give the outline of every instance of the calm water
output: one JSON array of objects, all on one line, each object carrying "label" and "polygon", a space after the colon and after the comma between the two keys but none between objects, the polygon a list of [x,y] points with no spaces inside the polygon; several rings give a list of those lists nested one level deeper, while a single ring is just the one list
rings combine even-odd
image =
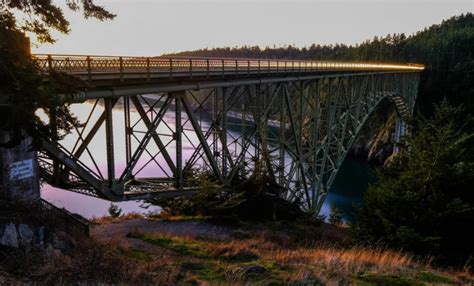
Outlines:
[{"label": "calm water", "polygon": [[[362,195],[366,188],[368,177],[368,169],[367,165],[351,158],[347,158],[343,165],[323,206],[322,214],[328,215],[332,204],[336,204],[345,214],[345,220],[350,219],[353,203],[360,202]],[[44,185],[42,189],[42,197],[59,207],[63,207],[72,212],[77,213],[87,218],[100,217],[108,214],[107,210],[110,205],[108,201]],[[89,144],[91,154],[97,162],[100,171],[106,174],[104,128],[100,128],[95,139]],[[142,213],[155,212],[161,209],[156,206],[151,206],[139,201],[117,202],[123,213],[137,212]],[[138,163],[138,168],[142,168],[141,176],[161,176],[170,171],[151,164],[146,165],[146,160]],[[114,111],[114,138],[123,138],[123,112],[119,105]],[[116,149],[116,175],[123,171],[125,164],[125,159],[120,150],[124,150],[124,140],[116,140],[114,144]],[[93,105],[89,103],[71,105],[71,109],[82,121],[86,118]],[[183,158],[187,159],[191,156],[193,149],[191,142],[198,139],[192,134],[188,134],[189,141],[183,138]],[[70,135],[61,143],[69,149],[74,145],[77,136]],[[173,111],[164,116],[164,122],[173,128],[175,120]],[[98,117],[103,109],[96,105],[96,112],[92,114],[91,123]],[[171,131],[165,126],[160,125],[157,130],[161,133],[171,135]],[[230,128],[233,136],[238,137],[240,128]],[[90,166],[91,161],[85,154],[81,160]],[[131,117],[133,122],[138,119],[138,115],[132,111]],[[174,146],[172,142],[168,147],[171,155],[173,153]],[[141,129],[145,131],[146,127],[137,125],[134,130]],[[228,120],[230,125],[232,120]]]},{"label": "calm water", "polygon": [[367,163],[350,157],[345,159],[345,160],[334,182],[330,192],[326,200],[322,211],[325,215],[329,215],[331,204],[335,204],[344,214],[344,220],[349,221],[353,218],[353,210],[354,204],[361,203],[364,194],[367,188],[369,180],[369,167]]}]

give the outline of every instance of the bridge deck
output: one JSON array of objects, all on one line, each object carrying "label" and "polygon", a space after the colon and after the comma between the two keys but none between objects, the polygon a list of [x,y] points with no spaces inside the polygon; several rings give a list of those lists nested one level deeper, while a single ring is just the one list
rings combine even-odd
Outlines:
[{"label": "bridge deck", "polygon": [[78,77],[88,82],[94,87],[111,86],[162,82],[175,82],[183,80],[206,81],[218,79],[239,78],[261,78],[288,75],[301,75],[338,72],[376,72],[399,71],[407,72],[424,70],[423,66],[415,64],[401,64],[354,62],[293,60],[259,59],[225,58],[196,58],[132,57],[90,56],[68,55],[42,55],[38,54],[33,56],[40,69],[47,73],[52,70],[69,73]]}]

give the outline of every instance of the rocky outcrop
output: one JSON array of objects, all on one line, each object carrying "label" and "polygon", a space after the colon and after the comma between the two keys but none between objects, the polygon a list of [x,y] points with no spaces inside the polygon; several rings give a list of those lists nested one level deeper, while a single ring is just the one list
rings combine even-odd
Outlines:
[{"label": "rocky outcrop", "polygon": [[0,226],[0,237],[1,235],[0,241],[0,245],[8,246],[17,248],[19,245],[17,229],[13,223],[9,223],[2,226]]},{"label": "rocky outcrop", "polygon": [[9,223],[5,224],[0,224],[0,245],[17,248],[23,246],[32,246],[37,243],[39,244],[43,242],[38,239],[38,230],[26,224],[15,225],[14,223]]},{"label": "rocky outcrop", "polygon": [[32,243],[34,238],[34,231],[26,224],[20,224],[18,227],[18,232],[19,238],[22,244],[27,245]]},{"label": "rocky outcrop", "polygon": [[367,158],[369,163],[373,165],[382,166],[384,165],[388,158],[392,155],[394,146],[393,142],[395,127],[395,116],[396,115],[392,116],[366,144],[367,148]]},{"label": "rocky outcrop", "polygon": [[73,240],[69,237],[59,235],[53,232],[47,232],[45,226],[36,227],[26,224],[21,224],[17,225],[13,223],[7,223],[3,224],[0,224],[0,246],[15,248],[21,248],[27,250],[34,248],[42,249],[48,253],[52,254],[69,250],[73,248],[75,244]]},{"label": "rocky outcrop", "polygon": [[382,107],[376,115],[369,121],[367,125],[362,131],[356,143],[352,146],[351,153],[353,157],[368,161],[371,166],[384,166],[389,162],[393,152],[393,141],[395,129],[396,116],[397,116],[393,109],[386,107]]}]

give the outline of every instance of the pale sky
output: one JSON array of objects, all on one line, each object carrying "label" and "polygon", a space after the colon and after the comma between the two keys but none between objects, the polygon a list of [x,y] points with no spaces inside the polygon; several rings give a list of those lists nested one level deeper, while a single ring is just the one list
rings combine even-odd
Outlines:
[{"label": "pale sky", "polygon": [[[82,19],[81,14],[67,11],[66,15],[71,23],[71,32],[68,36],[55,34],[58,41],[53,45],[46,44],[33,48],[34,53],[86,54],[97,55],[134,55],[153,56],[169,52],[226,46],[257,45],[262,46],[285,45],[308,46],[314,43],[319,44],[341,43],[352,44],[390,33],[403,33],[410,34],[455,15],[468,12],[473,12],[474,0],[292,0],[155,0],[95,0],[97,4],[103,5],[118,16],[112,21],[101,22],[94,19]],[[58,4],[64,1],[55,0]]]}]

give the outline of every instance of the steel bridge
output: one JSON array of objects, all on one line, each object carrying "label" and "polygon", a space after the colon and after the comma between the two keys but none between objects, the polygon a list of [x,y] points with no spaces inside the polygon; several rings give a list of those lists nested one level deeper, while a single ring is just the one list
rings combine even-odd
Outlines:
[{"label": "steel bridge", "polygon": [[[196,168],[210,171],[223,186],[229,186],[254,174],[265,174],[287,191],[281,196],[290,201],[298,200],[306,211],[318,213],[343,161],[371,113],[384,101],[392,102],[402,122],[411,116],[416,99],[420,72],[424,66],[412,64],[401,64],[261,59],[129,57],[47,55],[33,55],[42,72],[47,73],[54,71],[65,72],[81,79],[88,86],[76,94],[64,94],[64,101],[71,103],[86,103],[90,110],[82,126],[75,130],[74,144],[44,141],[39,161],[42,177],[51,185],[114,201],[149,198],[155,196],[177,196],[198,190],[192,175]],[[98,149],[90,147],[94,139],[104,144]],[[404,126],[399,123],[397,134],[401,135]],[[105,157],[103,167],[98,160],[100,156]],[[143,173],[143,169],[152,167],[151,171]]]}]

